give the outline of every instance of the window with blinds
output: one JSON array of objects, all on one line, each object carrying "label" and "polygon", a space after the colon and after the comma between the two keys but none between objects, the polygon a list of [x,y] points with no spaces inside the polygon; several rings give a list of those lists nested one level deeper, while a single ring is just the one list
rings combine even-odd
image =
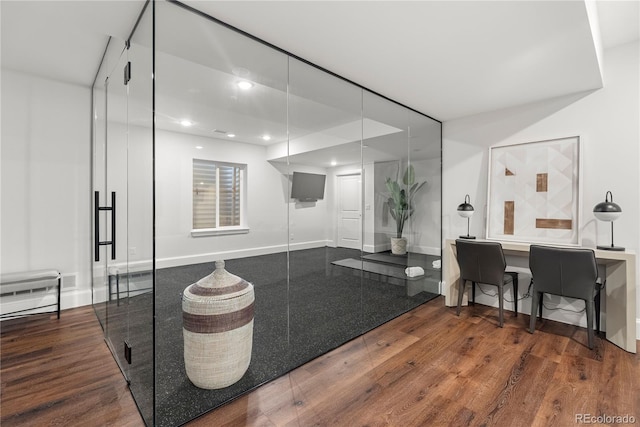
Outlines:
[{"label": "window with blinds", "polygon": [[244,188],[244,175],[247,165],[224,163],[207,160],[193,159],[193,230],[216,229],[227,227],[237,227],[242,225],[242,203]]}]

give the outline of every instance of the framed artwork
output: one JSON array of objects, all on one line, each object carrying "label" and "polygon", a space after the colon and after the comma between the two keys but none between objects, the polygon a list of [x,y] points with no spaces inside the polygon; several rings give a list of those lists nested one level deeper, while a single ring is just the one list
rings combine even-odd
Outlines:
[{"label": "framed artwork", "polygon": [[580,137],[575,136],[563,138],[504,146],[490,147],[489,162],[487,229],[487,239],[568,245],[580,245],[581,197],[581,156]]}]

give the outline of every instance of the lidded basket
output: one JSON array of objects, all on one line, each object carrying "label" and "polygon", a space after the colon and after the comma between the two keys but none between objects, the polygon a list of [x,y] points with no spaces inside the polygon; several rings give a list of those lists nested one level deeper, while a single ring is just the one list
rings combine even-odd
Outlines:
[{"label": "lidded basket", "polygon": [[184,350],[185,367],[188,377],[195,386],[206,389],[217,389],[229,386],[240,380],[249,367],[252,349],[254,310],[254,289],[252,284],[224,270],[225,261],[216,261],[214,272],[187,287],[183,292],[182,299]]}]

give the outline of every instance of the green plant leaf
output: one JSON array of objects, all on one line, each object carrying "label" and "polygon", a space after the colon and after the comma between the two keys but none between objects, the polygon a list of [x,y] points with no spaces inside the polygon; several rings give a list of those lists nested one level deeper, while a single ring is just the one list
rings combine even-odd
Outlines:
[{"label": "green plant leaf", "polygon": [[403,175],[402,186],[398,181],[401,169],[399,164],[396,171],[395,182],[391,177],[387,177],[385,184],[389,193],[389,197],[387,203],[391,215],[396,222],[396,232],[399,239],[402,235],[405,222],[414,212],[412,201],[414,196],[427,182],[415,183],[415,171],[413,165],[409,164],[406,169]]},{"label": "green plant leaf", "polygon": [[389,198],[387,202],[388,208],[389,206],[389,211],[393,219],[397,221],[396,208],[396,206],[394,200],[391,198]]},{"label": "green plant leaf", "polygon": [[403,178],[403,182],[405,186],[409,186],[413,184],[415,181],[415,173],[414,169],[412,165],[408,165],[407,169],[405,171]]}]

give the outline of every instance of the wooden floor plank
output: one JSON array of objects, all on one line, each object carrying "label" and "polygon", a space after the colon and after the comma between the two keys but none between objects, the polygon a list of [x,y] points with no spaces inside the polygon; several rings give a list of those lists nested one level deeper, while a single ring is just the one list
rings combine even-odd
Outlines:
[{"label": "wooden floor plank", "polygon": [[[189,426],[425,426],[560,426],[575,425],[577,414],[633,416],[640,423],[640,356],[623,351],[600,337],[596,337],[594,351],[586,347],[586,331],[582,328],[545,320],[537,322],[534,335],[527,332],[529,316],[506,312],[504,329],[497,327],[497,309],[477,304],[463,309],[459,317],[438,298],[402,316],[191,422]],[[138,427],[143,425],[125,381],[102,337],[102,332],[92,308],[65,310],[60,320],[49,314],[2,322],[0,382],[1,426],[70,426],[105,425]]]},{"label": "wooden floor plank", "polygon": [[0,421],[1,426],[46,426],[53,425],[76,426],[97,425],[138,426],[144,425],[131,396],[127,384],[104,341],[101,328],[91,306],[64,311],[60,319],[56,319],[55,315],[45,314],[7,321],[0,323],[1,366],[0,371],[1,382],[0,399],[2,411]]}]

